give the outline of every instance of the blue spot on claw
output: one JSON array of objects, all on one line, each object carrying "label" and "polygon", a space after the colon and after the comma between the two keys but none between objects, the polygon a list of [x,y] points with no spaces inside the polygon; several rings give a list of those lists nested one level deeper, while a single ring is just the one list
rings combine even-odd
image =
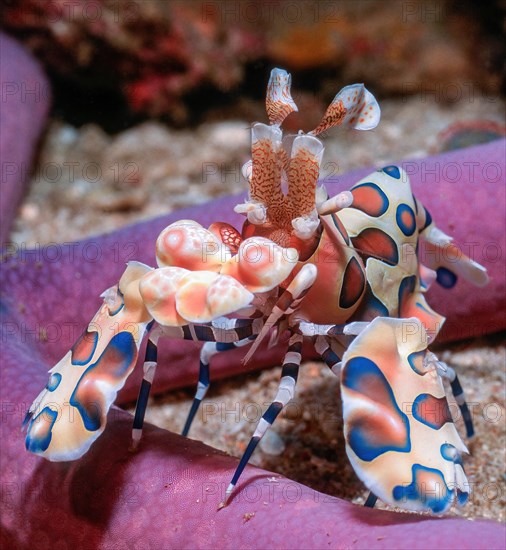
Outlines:
[{"label": "blue spot on claw", "polygon": [[[58,413],[46,406],[36,417],[32,419],[28,428],[25,443],[26,449],[31,452],[37,454],[46,451],[52,439],[52,428],[57,419]],[[35,422],[40,421],[42,415],[49,415],[49,424],[39,436],[32,435],[32,428]]]},{"label": "blue spot on claw", "polygon": [[436,279],[439,284],[445,288],[451,288],[456,285],[457,280],[457,276],[451,271],[444,267],[439,267],[436,271],[437,276]]},{"label": "blue spot on claw", "polygon": [[59,373],[53,373],[50,377],[46,387],[47,390],[52,392],[56,390],[60,383],[62,379],[62,375]]},{"label": "blue spot on claw", "polygon": [[400,179],[400,171],[398,167],[394,165],[390,165],[383,168],[383,171],[390,176],[396,179]]},{"label": "blue spot on claw", "polygon": [[[412,467],[412,482],[408,485],[399,485],[393,488],[393,497],[397,502],[408,501],[418,501],[434,513],[441,513],[447,508],[453,499],[453,491],[448,488],[443,475],[439,470],[426,467],[416,463]],[[429,479],[422,474],[429,474]]]}]

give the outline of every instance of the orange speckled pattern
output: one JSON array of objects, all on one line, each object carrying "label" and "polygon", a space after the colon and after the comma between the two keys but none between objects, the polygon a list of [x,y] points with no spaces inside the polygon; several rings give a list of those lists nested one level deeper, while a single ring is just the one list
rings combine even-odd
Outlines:
[{"label": "orange speckled pattern", "polygon": [[271,73],[267,89],[266,100],[266,109],[269,120],[271,124],[277,125],[281,124],[288,115],[293,112],[298,110],[291,96],[290,88],[291,84],[291,76],[285,71],[281,69],[274,69]]},{"label": "orange speckled pattern", "polygon": [[237,229],[231,225],[227,223],[221,222],[215,222],[209,226],[208,230],[212,233],[229,249],[232,254],[236,254],[241,243],[242,239],[241,235]]},{"label": "orange speckled pattern", "polygon": [[337,94],[325,113],[321,122],[310,134],[317,135],[335,126],[344,125],[355,129],[364,130],[372,129],[378,124],[380,117],[380,108],[374,96],[365,88],[363,84],[353,84],[345,87]]},{"label": "orange speckled pattern", "polygon": [[308,216],[314,211],[315,205],[315,191],[319,173],[320,161],[320,157],[318,149],[323,152],[322,144],[314,153],[305,143],[301,143],[305,138],[299,137],[295,139],[291,157],[289,163],[287,172],[288,182],[288,206],[292,219],[299,216]]},{"label": "orange speckled pattern", "polygon": [[281,136],[280,131],[262,124],[255,124],[252,129],[252,172],[250,184],[250,198],[254,201],[264,204],[268,207],[275,207],[280,208],[284,203],[284,196],[281,189],[281,179],[282,161],[280,153],[281,143]]},{"label": "orange speckled pattern", "polygon": [[337,100],[332,103],[328,108],[320,123],[313,131],[314,134],[317,135],[334,126],[342,124],[345,116],[346,116],[347,110],[344,106],[342,100]]}]

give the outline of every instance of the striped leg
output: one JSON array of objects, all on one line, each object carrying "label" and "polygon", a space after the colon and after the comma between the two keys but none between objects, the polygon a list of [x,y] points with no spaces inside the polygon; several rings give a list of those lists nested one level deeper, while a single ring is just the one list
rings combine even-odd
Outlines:
[{"label": "striped leg", "polygon": [[136,451],[142,436],[142,432],[147,405],[152,383],[155,375],[157,363],[157,345],[161,330],[157,327],[150,335],[148,339],[147,344],[143,369],[144,374],[139,393],[136,405],[132,431],[131,451]]},{"label": "striped leg", "polygon": [[[262,318],[248,319],[233,319],[221,318],[211,323],[186,325],[182,327],[166,327],[158,325],[151,334],[148,340],[144,365],[144,376],[137,401],[132,432],[132,442],[131,449],[135,450],[140,442],[146,409],[152,382],[155,374],[157,362],[157,344],[160,337],[166,337],[209,342],[212,346],[216,346],[218,351],[249,343],[249,338],[253,337],[259,332],[263,325]],[[201,353],[201,365],[199,377],[199,384],[190,415],[182,435],[187,435],[188,430],[209,385],[209,358],[217,352],[213,352],[207,357]],[[216,344],[216,340],[222,340],[228,343]],[[208,347],[208,353],[212,348]]]},{"label": "striped leg", "polygon": [[341,364],[340,358],[332,349],[328,338],[321,336],[317,336],[315,342],[314,346],[316,351],[322,359],[331,370],[336,376],[340,376]]},{"label": "striped leg", "polygon": [[373,492],[369,492],[369,494],[364,504],[365,507],[373,508],[374,507],[376,503],[378,498]]},{"label": "striped leg", "polygon": [[437,370],[441,377],[447,379],[450,383],[453,395],[461,412],[464,422],[466,430],[466,435],[469,439],[474,436],[474,428],[471,413],[466,402],[464,392],[459,379],[454,369],[443,362],[438,360],[434,354],[431,354],[432,356],[431,360],[435,362]]},{"label": "striped leg", "polygon": [[187,436],[195,416],[210,386],[210,359],[219,352],[226,351],[251,343],[250,339],[245,339],[238,342],[227,343],[211,342],[206,342],[203,346],[200,353],[200,361],[199,376],[197,388],[193,402],[182,432],[182,436]]},{"label": "striped leg", "polygon": [[452,368],[451,370],[454,375],[453,380],[449,377],[452,392],[462,414],[466,429],[466,436],[470,438],[474,436],[474,428],[471,413],[466,402],[464,392],[459,380],[458,376]]},{"label": "striped leg", "polygon": [[[312,323],[304,321],[300,321],[298,329],[300,333],[307,337],[313,337],[324,336],[328,338],[336,338],[354,333],[349,332],[348,328],[358,324],[356,323],[343,324],[339,325],[331,324],[325,325]],[[366,325],[369,323],[361,323]]]},{"label": "striped leg", "polygon": [[160,336],[173,339],[178,339],[191,340],[201,342],[214,342],[233,343],[254,337],[259,333],[263,326],[263,320],[261,316],[258,317],[243,319],[231,319],[223,317],[216,319],[210,323],[194,324],[185,325],[180,327],[166,326],[160,326]]},{"label": "striped leg", "polygon": [[260,317],[253,319],[232,319],[224,318],[215,320],[213,323],[204,325],[189,325],[180,329],[186,339],[191,338],[205,341],[200,354],[199,378],[197,388],[193,402],[182,432],[182,436],[187,436],[195,416],[210,386],[210,360],[216,353],[233,349],[250,343],[252,338],[259,332],[263,324],[262,319]]},{"label": "striped leg", "polygon": [[293,398],[301,360],[302,335],[298,334],[293,334],[290,339],[288,349],[283,362],[281,378],[277,393],[274,400],[265,412],[260,420],[252,437],[237,467],[230,484],[227,488],[224,501],[220,504],[220,508],[225,507],[245,467],[258,444],[266,432],[274,422],[277,417],[287,403]]}]

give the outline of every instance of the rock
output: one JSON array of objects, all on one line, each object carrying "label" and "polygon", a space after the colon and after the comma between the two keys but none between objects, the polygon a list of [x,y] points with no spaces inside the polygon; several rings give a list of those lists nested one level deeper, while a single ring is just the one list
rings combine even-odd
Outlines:
[{"label": "rock", "polygon": [[[68,3],[23,0],[6,5],[4,9],[4,25],[14,34],[20,37],[66,86],[74,87],[82,97],[77,98],[87,109],[96,110],[93,99],[108,94],[117,100],[110,103],[117,108],[124,99],[132,111],[154,116],[165,114],[176,120],[184,120],[190,112],[179,99],[205,83],[223,92],[231,89],[242,80],[244,63],[261,53],[261,40],[258,30],[245,28],[243,24],[230,25],[219,13],[220,7],[216,3],[182,2],[161,2],[157,0],[144,0],[140,2],[119,2],[115,0],[97,0],[91,4],[84,0]],[[104,119],[110,114],[101,109],[100,113]],[[73,105],[67,100],[67,106],[71,111]]]}]

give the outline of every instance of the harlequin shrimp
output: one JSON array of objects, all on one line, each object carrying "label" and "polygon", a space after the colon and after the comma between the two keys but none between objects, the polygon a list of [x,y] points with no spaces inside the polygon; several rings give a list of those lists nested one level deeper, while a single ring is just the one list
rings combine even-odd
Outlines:
[{"label": "harlequin shrimp", "polygon": [[[346,452],[357,474],[371,492],[366,504],[372,507],[377,499],[402,509],[443,513],[455,502],[463,504],[470,493],[460,454],[468,452],[453,423],[442,381],[448,380],[463,415],[468,437],[473,434],[472,420],[456,373],[428,350],[445,320],[427,305],[424,294],[436,279],[443,283],[460,275],[480,287],[487,283],[486,270],[459,251],[448,236],[438,229],[426,208],[413,196],[407,174],[398,166],[388,166],[371,174],[348,190],[331,197],[317,180],[325,146],[317,136],[335,125],[365,131],[377,126],[381,113],[376,99],[361,83],[344,87],[335,97],[315,130],[282,137],[281,123],[297,108],[290,94],[290,74],[274,68],[268,84],[266,106],[269,124],[257,123],[252,126],[252,159],[242,170],[249,183],[249,198],[234,209],[246,217],[241,232],[229,224],[217,222],[206,228],[188,219],[166,226],[156,241],[157,268],[131,261],[117,284],[103,293],[103,305],[70,351],[50,371],[49,382],[30,407],[25,420],[27,450],[53,461],[75,460],[84,455],[105,429],[107,412],[135,366],[142,339],[148,335],[143,377],[133,422],[132,441],[134,449],[140,443],[147,401],[157,365],[157,345],[160,338],[190,339],[203,342],[197,391],[183,432],[186,436],[210,384],[210,360],[215,354],[249,344],[245,362],[253,358],[260,343],[267,339],[281,346],[280,334],[289,335],[278,391],[260,420],[227,489],[222,506],[226,504],[258,443],[294,394],[301,360],[302,341],[308,338],[324,362],[341,380]],[[432,250],[446,252],[430,256],[438,261],[423,266],[418,256],[420,239]]]}]

